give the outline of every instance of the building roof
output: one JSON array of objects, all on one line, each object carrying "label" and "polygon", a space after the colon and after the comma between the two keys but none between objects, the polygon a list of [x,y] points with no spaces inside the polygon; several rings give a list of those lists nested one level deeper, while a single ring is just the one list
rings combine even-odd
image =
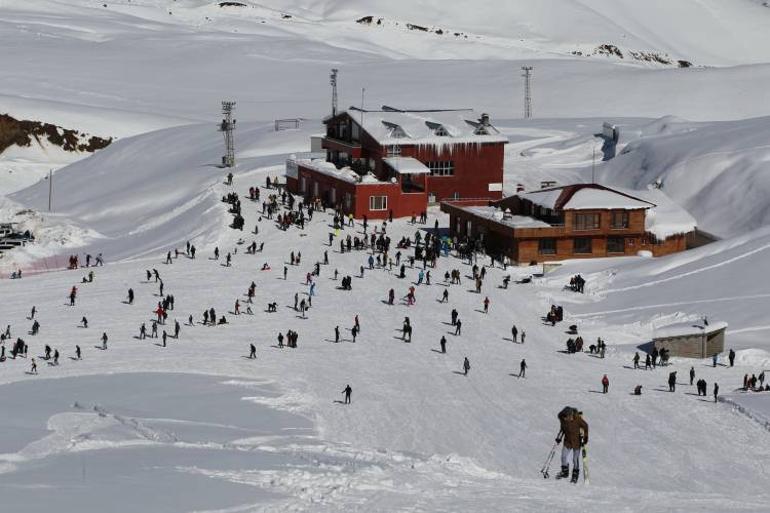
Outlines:
[{"label": "building roof", "polygon": [[548,228],[552,226],[545,222],[530,216],[514,215],[505,212],[499,208],[494,206],[486,206],[474,205],[462,206],[462,200],[458,201],[449,200],[441,203],[451,205],[452,207],[474,216],[490,220],[498,224],[512,228]]},{"label": "building roof", "polygon": [[397,173],[402,174],[429,174],[431,169],[418,160],[412,157],[389,157],[382,160]]},{"label": "building roof", "polygon": [[665,338],[680,337],[695,335],[709,334],[728,328],[727,322],[714,322],[706,325],[701,321],[696,323],[688,322],[677,323],[668,325],[655,329],[653,339]]},{"label": "building roof", "polygon": [[520,197],[544,208],[552,210],[583,210],[606,209],[623,209],[627,210],[642,209],[648,209],[656,206],[655,204],[622,191],[597,184],[585,183],[545,189],[521,194]]},{"label": "building roof", "polygon": [[306,168],[349,183],[368,184],[373,184],[392,183],[390,182],[383,182],[370,172],[365,175],[360,175],[354,171],[349,167],[344,167],[338,170],[333,163],[327,162],[323,159],[296,159],[293,162]]},{"label": "building roof", "polygon": [[350,116],[353,121],[361,125],[365,131],[381,145],[433,144],[438,145],[480,143],[508,143],[508,138],[500,133],[498,129],[488,123],[488,117],[479,116],[471,109],[447,110],[401,110],[385,106],[380,110],[364,110],[353,108],[342,113]]},{"label": "building roof", "polygon": [[650,187],[646,190],[633,191],[634,194],[647,201],[653,202],[656,205],[648,211],[645,217],[645,230],[655,235],[660,240],[664,240],[673,235],[688,233],[694,231],[697,227],[697,223],[694,217],[665,194],[662,190]]}]

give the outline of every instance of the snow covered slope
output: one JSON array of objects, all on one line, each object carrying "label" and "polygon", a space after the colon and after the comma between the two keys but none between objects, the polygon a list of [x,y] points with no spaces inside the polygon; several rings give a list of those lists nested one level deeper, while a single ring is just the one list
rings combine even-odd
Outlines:
[{"label": "snow covered slope", "polygon": [[[60,170],[54,176],[54,221],[66,221],[65,226],[74,225],[90,229],[89,239],[73,239],[66,242],[70,246],[85,246],[84,250],[101,248],[111,255],[111,259],[134,258],[176,246],[192,237],[208,237],[229,218],[221,207],[221,196],[215,192],[213,186],[222,181],[223,172],[218,166],[223,144],[215,124],[171,128],[121,140],[91,157]],[[266,157],[272,163],[281,162],[280,152],[287,154],[307,149],[310,132],[294,130],[274,132],[271,125],[239,124],[236,137],[239,144],[239,168],[245,171],[264,164]],[[42,180],[35,185],[12,196],[13,201],[44,212],[47,208],[49,190],[47,181]],[[28,248],[30,260],[62,251],[59,238],[48,235],[52,245],[47,247],[43,239],[40,246]],[[259,156],[269,148],[270,157]],[[15,252],[11,257],[26,258]]]}]

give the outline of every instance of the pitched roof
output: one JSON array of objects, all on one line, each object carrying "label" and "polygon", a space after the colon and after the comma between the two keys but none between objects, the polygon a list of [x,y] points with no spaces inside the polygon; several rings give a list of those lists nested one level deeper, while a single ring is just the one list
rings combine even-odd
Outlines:
[{"label": "pitched roof", "polygon": [[382,110],[364,110],[353,108],[342,113],[347,115],[379,143],[383,145],[428,144],[438,145],[472,143],[508,143],[508,138],[500,133],[498,129],[486,122],[471,109],[447,110],[400,110],[385,106]]},{"label": "pitched roof", "polygon": [[520,194],[522,198],[531,201],[532,203],[551,210],[581,210],[604,209],[623,209],[628,210],[653,208],[655,204],[621,191],[597,184],[589,183],[585,184],[576,184],[546,189]]}]

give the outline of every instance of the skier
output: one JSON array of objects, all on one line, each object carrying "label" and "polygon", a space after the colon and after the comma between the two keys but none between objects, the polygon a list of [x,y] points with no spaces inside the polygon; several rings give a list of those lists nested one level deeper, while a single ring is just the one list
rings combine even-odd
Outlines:
[{"label": "skier", "polygon": [[511,330],[512,338],[513,342],[517,342],[518,329],[517,328],[514,324]]},{"label": "skier", "polygon": [[446,353],[446,341],[447,343],[445,336],[442,336],[440,341],[441,353],[444,354]]},{"label": "skier", "polygon": [[76,349],[75,354],[76,352],[76,358],[77,360],[81,360],[81,349],[79,345],[76,345]]},{"label": "skier", "polygon": [[30,319],[31,320],[33,320],[35,317],[36,311],[37,311],[35,306],[33,306],[31,310]]},{"label": "skier", "polygon": [[690,382],[690,384],[692,387],[695,376],[695,371],[693,366],[691,366],[691,368],[689,372]]},{"label": "skier", "polygon": [[129,288],[128,291],[128,303],[129,305],[133,304],[134,298],[134,292],[132,288]]},{"label": "skier", "polygon": [[254,344],[250,344],[250,351],[249,358],[252,359],[256,359],[256,348]]},{"label": "skier", "polygon": [[488,297],[485,297],[483,304],[484,313],[487,314],[488,312],[490,301]]},{"label": "skier", "polygon": [[603,389],[604,394],[608,393],[609,385],[609,381],[608,377],[605,373],[601,381]]},{"label": "skier", "polygon": [[565,407],[558,415],[560,423],[560,431],[556,439],[556,444],[561,443],[563,438],[564,442],[561,457],[561,471],[557,478],[558,479],[569,477],[569,468],[570,456],[572,459],[572,475],[571,482],[576,484],[579,476],[579,470],[580,450],[582,445],[587,445],[588,441],[589,428],[588,425],[582,417],[582,413],[571,407]]},{"label": "skier", "polygon": [[467,376],[469,369],[470,371],[470,365],[469,360],[466,356],[464,359],[463,365],[464,375]]},{"label": "skier", "polygon": [[107,334],[103,332],[103,334],[101,338],[102,342],[102,349],[106,351],[107,347],[108,338]]},{"label": "skier", "polygon": [[38,374],[36,361],[35,358],[32,358],[31,362],[31,366],[30,373],[35,375]]},{"label": "skier", "polygon": [[638,369],[639,367],[640,356],[638,352],[635,352],[634,358],[633,359],[633,363],[634,369]]},{"label": "skier", "polygon": [[448,289],[445,288],[443,292],[441,301],[442,303],[447,302],[448,302],[449,296],[449,294]]},{"label": "skier", "polygon": [[163,330],[162,335],[162,347],[167,347],[167,334],[166,330]]},{"label": "skier", "polygon": [[668,383],[670,392],[675,392],[676,378],[676,371],[674,371],[669,374]]},{"label": "skier", "polygon": [[729,361],[729,366],[732,367],[734,366],[734,362],[736,354],[732,348],[729,351],[728,357]]},{"label": "skier", "polygon": [[718,399],[719,386],[715,381],[713,391],[714,400],[715,404],[718,400]]},{"label": "skier", "polygon": [[457,336],[461,335],[461,333],[462,321],[458,318],[455,323],[456,328],[455,331],[454,335]]},{"label": "skier", "polygon": [[524,378],[525,376],[527,365],[525,359],[522,359],[520,363],[520,371],[518,377],[520,378]]},{"label": "skier", "polygon": [[81,320],[82,327],[84,328],[88,328],[88,321],[86,317],[84,315]]},{"label": "skier", "polygon": [[140,329],[140,334],[139,339],[142,340],[146,338],[146,327],[145,323],[142,323]]},{"label": "skier", "polygon": [[338,324],[334,329],[335,335],[335,343],[338,343],[340,339],[340,332]]},{"label": "skier", "polygon": [[349,384],[343,389],[342,393],[345,395],[344,404],[349,404],[351,403],[351,399],[352,389],[350,385]]}]

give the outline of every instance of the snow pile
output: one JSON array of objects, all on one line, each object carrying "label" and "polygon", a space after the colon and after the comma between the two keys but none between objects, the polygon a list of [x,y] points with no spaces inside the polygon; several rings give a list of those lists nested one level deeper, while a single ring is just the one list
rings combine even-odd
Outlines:
[{"label": "snow pile", "polygon": [[644,135],[627,143],[621,153],[600,170],[599,176],[609,183],[639,189],[658,181],[662,183],[662,191],[692,214],[703,229],[722,237],[737,235],[770,224],[770,210],[767,199],[770,195],[770,118],[764,117],[740,121],[716,123],[693,123],[667,120],[668,128],[655,134]]}]

